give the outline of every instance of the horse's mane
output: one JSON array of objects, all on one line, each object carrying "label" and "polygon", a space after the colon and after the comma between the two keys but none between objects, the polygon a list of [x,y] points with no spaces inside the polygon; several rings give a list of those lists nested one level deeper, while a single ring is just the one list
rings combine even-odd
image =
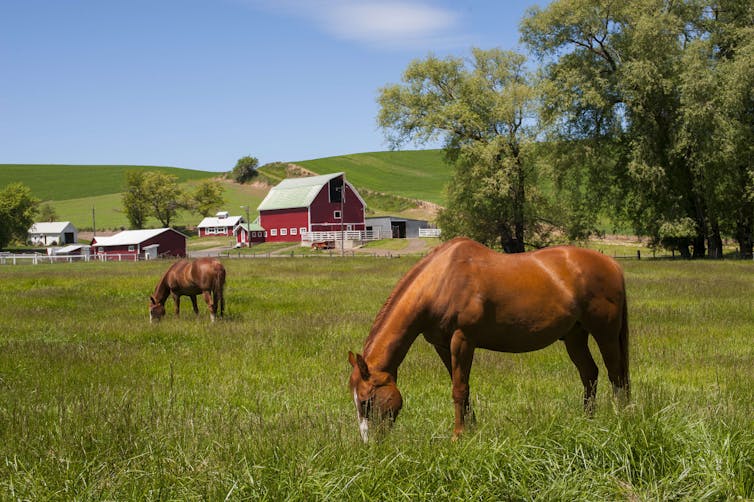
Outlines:
[{"label": "horse's mane", "polygon": [[[168,276],[180,263],[185,260],[179,260],[172,264],[166,271],[162,276],[157,284],[153,293],[153,296],[159,301],[163,300],[159,296],[165,285]],[[164,296],[167,297],[167,294]]]},{"label": "horse's mane", "polygon": [[415,265],[401,278],[384,303],[376,316],[369,334],[365,342],[363,352],[367,354],[373,341],[385,322],[388,314],[401,296],[403,295],[413,281],[437,255],[442,250],[446,249],[453,241],[449,241],[432,249],[426,256]]}]

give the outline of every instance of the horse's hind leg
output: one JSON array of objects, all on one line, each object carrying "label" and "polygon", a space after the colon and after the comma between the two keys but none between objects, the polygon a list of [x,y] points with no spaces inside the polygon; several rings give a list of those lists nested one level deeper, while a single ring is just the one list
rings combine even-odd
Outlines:
[{"label": "horse's hind leg", "polygon": [[212,296],[213,298],[213,302],[216,307],[216,312],[218,312],[221,319],[224,314],[224,297],[222,291],[213,291]]},{"label": "horse's hind leg", "polygon": [[208,306],[210,313],[211,321],[214,322],[216,318],[216,306],[213,302],[211,293],[208,291],[204,291],[203,294],[204,299]]},{"label": "horse's hind leg", "polygon": [[598,373],[598,369],[588,347],[588,332],[580,326],[577,326],[567,335],[563,338],[569,357],[577,368],[584,388],[584,410],[589,416],[593,415],[597,388]]},{"label": "horse's hind leg", "polygon": [[612,385],[614,395],[619,404],[626,404],[629,398],[628,364],[627,357],[624,353],[618,337],[601,335],[603,336],[594,336],[608,372],[608,377]]}]

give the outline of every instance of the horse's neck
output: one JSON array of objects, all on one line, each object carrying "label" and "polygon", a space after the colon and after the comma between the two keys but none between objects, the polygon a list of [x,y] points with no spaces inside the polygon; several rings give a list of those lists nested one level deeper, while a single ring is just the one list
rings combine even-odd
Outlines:
[{"label": "horse's neck", "polygon": [[158,303],[164,304],[168,297],[170,292],[167,279],[168,273],[165,273],[158,284],[155,289],[153,295]]},{"label": "horse's neck", "polygon": [[422,314],[423,308],[415,302],[403,300],[392,304],[386,312],[381,312],[381,316],[376,323],[366,342],[363,355],[370,368],[379,371],[385,371],[397,379],[397,369],[404,359],[408,351],[420,333],[419,318]]}]

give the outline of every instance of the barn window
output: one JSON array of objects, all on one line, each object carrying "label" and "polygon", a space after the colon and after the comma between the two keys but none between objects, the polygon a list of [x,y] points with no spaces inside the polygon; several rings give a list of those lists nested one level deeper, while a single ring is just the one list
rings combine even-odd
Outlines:
[{"label": "barn window", "polygon": [[290,230],[290,234],[293,235],[297,235],[297,228],[293,227],[291,227]]},{"label": "barn window", "polygon": [[128,251],[131,252],[133,252],[135,250],[134,245],[129,245],[128,247]]},{"label": "barn window", "polygon": [[341,202],[342,198],[343,180],[342,176],[334,179],[329,182],[329,188],[330,202],[336,203]]},{"label": "barn window", "polygon": [[306,227],[300,227],[299,230],[300,233],[302,234],[306,232],[307,231]]},{"label": "barn window", "polygon": [[334,219],[341,219],[341,211],[339,210],[335,210],[333,214]]},{"label": "barn window", "polygon": [[271,236],[277,236],[277,229],[271,229],[270,232]]},{"label": "barn window", "polygon": [[282,236],[286,236],[287,234],[287,228],[281,228],[280,231],[280,235]]}]

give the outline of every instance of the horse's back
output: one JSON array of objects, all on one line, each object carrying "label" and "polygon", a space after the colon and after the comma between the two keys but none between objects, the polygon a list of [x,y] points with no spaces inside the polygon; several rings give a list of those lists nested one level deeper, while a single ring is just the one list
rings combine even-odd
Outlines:
[{"label": "horse's back", "polygon": [[589,317],[604,316],[611,319],[619,313],[625,298],[622,271],[614,260],[591,250],[567,246],[550,248],[526,253],[507,255],[495,252],[473,241],[466,239],[453,239],[437,251],[414,283],[426,299],[430,318],[438,319],[443,331],[459,328],[475,333],[478,344],[494,350],[513,351],[535,350],[547,345],[577,324],[600,324]]},{"label": "horse's back", "polygon": [[190,274],[192,281],[204,291],[216,289],[222,289],[225,281],[226,271],[222,263],[214,258],[208,257],[195,259],[191,264]]},{"label": "horse's back", "polygon": [[501,254],[469,239],[460,238],[449,241],[445,251],[438,253],[434,272],[445,270],[444,275],[449,278],[451,289],[457,290],[466,287],[471,287],[479,291],[508,289],[517,290],[517,294],[533,294],[552,295],[554,291],[566,292],[576,297],[623,294],[624,284],[622,269],[612,258],[593,250],[570,246],[558,246],[517,254]]}]

